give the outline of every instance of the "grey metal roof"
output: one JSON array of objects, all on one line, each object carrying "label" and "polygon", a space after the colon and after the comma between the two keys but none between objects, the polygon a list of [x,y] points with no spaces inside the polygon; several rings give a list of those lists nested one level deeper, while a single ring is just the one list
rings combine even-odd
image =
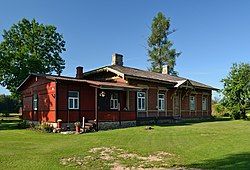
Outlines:
[{"label": "grey metal roof", "polygon": [[193,86],[201,88],[209,89],[214,90],[218,90],[218,89],[213,87],[196,81],[181,77],[177,76],[173,76],[166,74],[157,73],[149,71],[139,69],[130,67],[115,65],[111,65],[109,66],[105,66],[88,72],[84,73],[85,76],[91,74],[95,74],[93,73],[99,72],[103,70],[107,70],[111,71],[113,70],[120,73],[121,75],[122,73],[125,78],[127,76],[137,78],[143,78],[148,80],[148,81],[153,80],[162,81],[160,82],[167,83],[178,84],[178,82],[185,80],[189,80]]}]

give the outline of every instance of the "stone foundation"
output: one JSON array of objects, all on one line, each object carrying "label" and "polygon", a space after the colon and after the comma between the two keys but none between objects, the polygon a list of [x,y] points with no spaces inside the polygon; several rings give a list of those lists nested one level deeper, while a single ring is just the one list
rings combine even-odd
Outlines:
[{"label": "stone foundation", "polygon": [[119,128],[123,128],[136,126],[136,121],[121,121],[121,123],[117,121],[113,122],[98,122],[98,129],[101,130],[115,129]]}]

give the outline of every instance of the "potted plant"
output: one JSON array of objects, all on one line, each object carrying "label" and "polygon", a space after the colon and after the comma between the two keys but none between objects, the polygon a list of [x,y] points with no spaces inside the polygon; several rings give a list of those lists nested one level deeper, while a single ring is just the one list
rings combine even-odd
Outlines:
[{"label": "potted plant", "polygon": [[63,120],[59,119],[57,121],[57,128],[62,128],[62,121]]},{"label": "potted plant", "polygon": [[76,133],[80,133],[80,124],[81,126],[80,122],[75,122],[74,124],[76,129]]}]

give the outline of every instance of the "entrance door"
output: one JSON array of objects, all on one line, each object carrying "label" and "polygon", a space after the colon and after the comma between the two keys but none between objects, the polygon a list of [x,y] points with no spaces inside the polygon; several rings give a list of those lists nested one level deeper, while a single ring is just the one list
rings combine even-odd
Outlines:
[{"label": "entrance door", "polygon": [[173,101],[173,106],[174,104],[173,108],[174,108],[173,116],[176,117],[180,116],[180,98],[178,94],[176,94],[175,96],[174,94]]}]

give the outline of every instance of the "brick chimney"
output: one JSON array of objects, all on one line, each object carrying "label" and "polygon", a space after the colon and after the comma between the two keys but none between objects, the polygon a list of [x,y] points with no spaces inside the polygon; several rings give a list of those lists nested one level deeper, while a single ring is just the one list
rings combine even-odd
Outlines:
[{"label": "brick chimney", "polygon": [[79,66],[77,67],[76,68],[76,78],[81,79],[83,78],[83,67]]},{"label": "brick chimney", "polygon": [[123,55],[115,53],[112,55],[112,63],[110,64],[115,65],[123,66]]},{"label": "brick chimney", "polygon": [[163,65],[162,68],[162,74],[169,74],[169,67],[166,63],[166,65]]}]

